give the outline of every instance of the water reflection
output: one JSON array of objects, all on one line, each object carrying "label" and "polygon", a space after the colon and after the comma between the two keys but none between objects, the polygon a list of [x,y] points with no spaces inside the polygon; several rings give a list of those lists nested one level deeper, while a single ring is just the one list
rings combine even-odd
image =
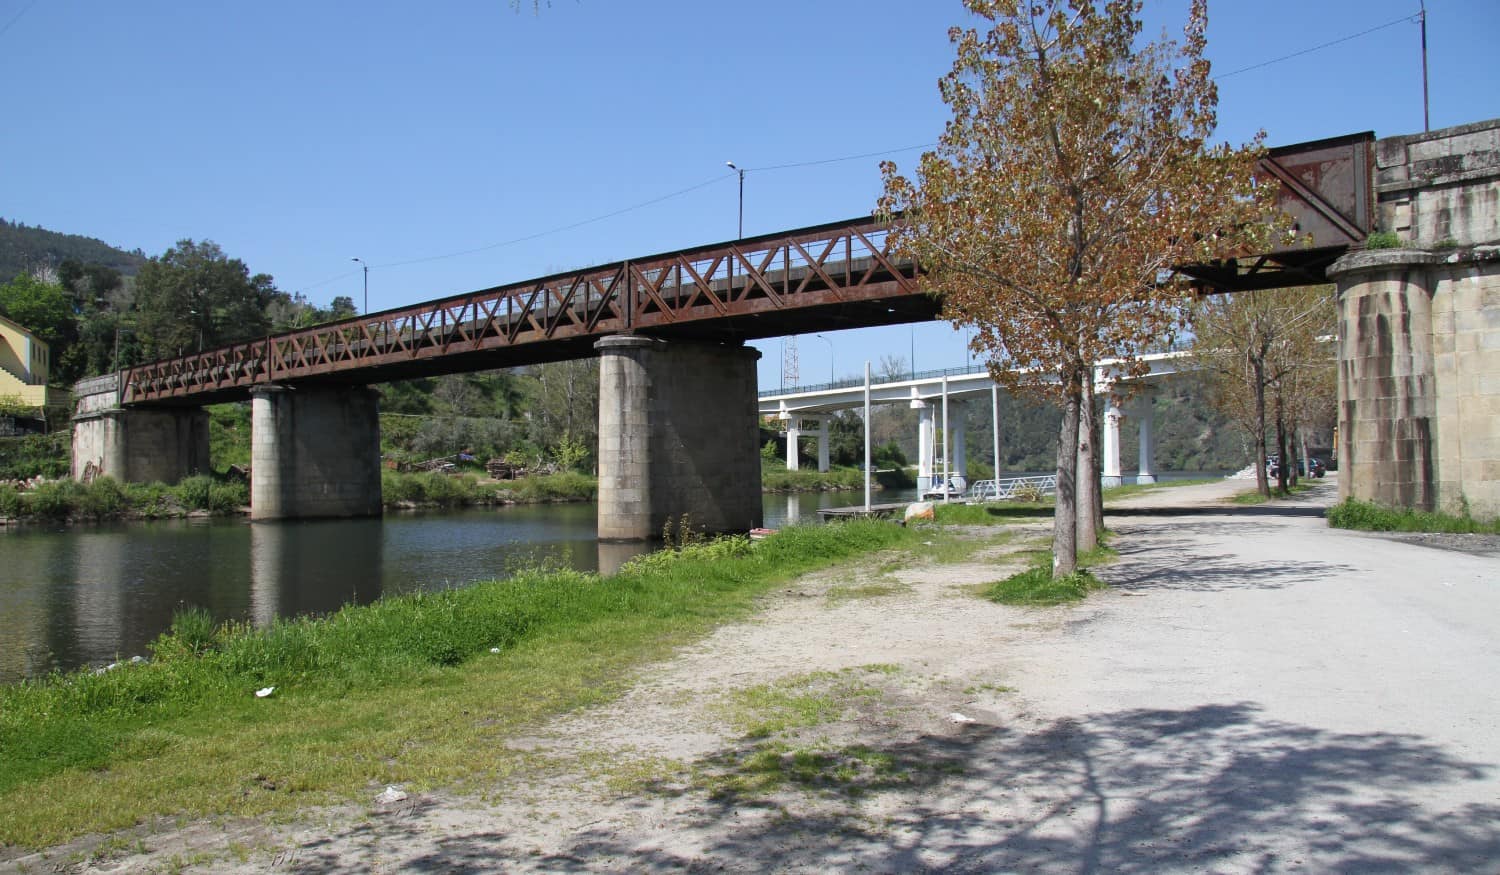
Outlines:
[{"label": "water reflection", "polygon": [[[477,580],[503,578],[529,567],[572,568],[611,575],[650,545],[600,544],[596,538],[596,507],[590,503],[423,513],[393,513],[381,519],[252,524],[244,520],[184,520],[58,529],[30,527],[0,532],[0,682],[147,654],[149,643],[169,626],[174,611],[189,606],[206,609],[218,620],[240,620],[263,628],[279,617],[331,612],[348,603],[366,604],[385,595],[462,586]],[[863,500],[857,492],[766,496],[765,525],[775,529],[794,522],[817,522],[817,507],[851,505]]]},{"label": "water reflection", "polygon": [[380,519],[340,521],[324,520],[298,523],[268,522],[249,525],[250,562],[248,619],[257,627],[267,627],[277,618],[313,613],[320,614],[333,612],[347,604],[367,604],[379,598],[383,591],[384,530]]}]

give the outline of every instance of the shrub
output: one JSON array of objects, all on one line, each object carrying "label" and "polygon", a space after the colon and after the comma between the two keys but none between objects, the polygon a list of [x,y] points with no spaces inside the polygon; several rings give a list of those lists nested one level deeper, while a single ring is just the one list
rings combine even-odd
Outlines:
[{"label": "shrub", "polygon": [[111,477],[101,477],[78,490],[74,513],[79,516],[87,517],[96,520],[118,516],[129,507],[129,500],[122,486]]},{"label": "shrub", "polygon": [[51,481],[40,484],[31,494],[23,497],[25,510],[31,515],[42,519],[55,520],[64,520],[72,514],[80,502],[80,494],[83,489],[82,485],[71,481]]},{"label": "shrub", "polygon": [[212,513],[225,515],[237,513],[243,507],[249,503],[249,492],[248,485],[242,482],[232,481],[231,482],[215,483],[210,487],[207,506]]},{"label": "shrub", "polygon": [[0,516],[12,518],[21,517],[23,510],[23,503],[20,493],[16,488],[6,484],[0,484]]},{"label": "shrub", "polygon": [[196,475],[184,479],[177,484],[173,491],[183,507],[191,510],[208,509],[210,504],[210,496],[214,483],[211,477],[204,475]]},{"label": "shrub", "polygon": [[1366,249],[1392,249],[1399,248],[1403,245],[1400,236],[1394,232],[1382,231],[1370,233],[1366,241]]}]

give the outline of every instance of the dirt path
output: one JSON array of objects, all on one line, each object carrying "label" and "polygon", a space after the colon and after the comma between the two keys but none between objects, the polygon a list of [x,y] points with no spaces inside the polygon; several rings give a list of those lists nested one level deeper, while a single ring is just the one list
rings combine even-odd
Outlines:
[{"label": "dirt path", "polygon": [[752,622],[725,627],[665,664],[650,667],[626,696],[607,707],[568,716],[515,743],[538,763],[529,782],[496,787],[482,799],[429,795],[383,806],[325,812],[296,826],[267,829],[198,825],[147,840],[149,852],[98,865],[123,871],[189,860],[205,871],[363,872],[368,871],[1014,871],[1065,872],[1496,871],[1500,852],[1500,708],[1492,693],[1500,665],[1500,559],[1327,530],[1318,515],[1332,484],[1301,500],[1230,512],[1219,500],[1245,483],[1179,488],[1135,497],[1110,514],[1123,557],[1103,573],[1114,586],[1077,607],[1037,610],[1002,607],[974,597],[973,588],[1020,566],[1018,538],[953,564],[921,564],[889,556],[805,578],[773,597]]}]

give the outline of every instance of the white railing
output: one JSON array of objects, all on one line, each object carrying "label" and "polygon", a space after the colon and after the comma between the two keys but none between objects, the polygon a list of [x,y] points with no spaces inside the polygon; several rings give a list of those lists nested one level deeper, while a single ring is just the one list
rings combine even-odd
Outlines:
[{"label": "white railing", "polygon": [[963,498],[970,501],[993,501],[1012,500],[1023,497],[1028,498],[1038,495],[1047,495],[1055,493],[1057,484],[1056,474],[1039,476],[1008,478],[974,481]]}]

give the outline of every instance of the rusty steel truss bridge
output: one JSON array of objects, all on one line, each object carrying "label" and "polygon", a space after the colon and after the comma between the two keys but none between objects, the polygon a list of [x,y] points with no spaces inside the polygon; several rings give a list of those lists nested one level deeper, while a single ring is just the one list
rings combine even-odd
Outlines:
[{"label": "rusty steel truss bridge", "polygon": [[[253,386],[287,381],[368,384],[421,376],[497,368],[590,356],[600,337],[631,332],[664,339],[725,342],[935,319],[940,303],[920,288],[918,265],[893,255],[889,227],[867,217],[676,251],[523,281],[143,364],[121,373],[121,402],[130,405],[200,404],[245,398]],[[1325,268],[1351,247],[1361,245],[1373,227],[1372,168],[1373,133],[1271,149],[1261,168],[1282,182],[1281,205],[1306,243],[1247,258],[1180,269],[1205,291],[1237,291],[1326,282]]]}]

